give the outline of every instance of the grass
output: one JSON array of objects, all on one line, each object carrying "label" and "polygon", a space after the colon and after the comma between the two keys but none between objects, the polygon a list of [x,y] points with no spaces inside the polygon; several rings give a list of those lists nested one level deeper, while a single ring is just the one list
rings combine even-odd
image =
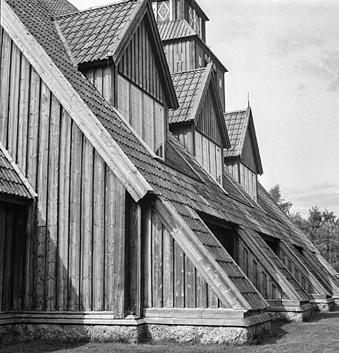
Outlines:
[{"label": "grass", "polygon": [[287,352],[300,353],[339,353],[339,311],[331,313],[317,314],[310,322],[304,323],[275,323],[271,337],[267,337],[264,341],[257,345],[237,347],[227,346],[187,346],[171,344],[169,345],[147,345],[97,344],[93,343],[83,344],[50,344],[46,342],[35,342],[15,344],[4,346],[0,346],[1,353],[77,353],[83,352],[98,353],[206,353],[283,353]]}]

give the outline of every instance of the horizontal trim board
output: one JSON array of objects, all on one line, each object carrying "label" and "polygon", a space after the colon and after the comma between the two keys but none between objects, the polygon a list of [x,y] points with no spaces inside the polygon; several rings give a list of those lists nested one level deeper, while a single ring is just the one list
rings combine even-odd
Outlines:
[{"label": "horizontal trim board", "polygon": [[145,324],[144,319],[137,319],[133,317],[128,317],[124,319],[114,319],[113,313],[109,312],[85,312],[81,313],[71,312],[20,312],[16,313],[0,313],[0,325],[32,323],[33,324],[47,324],[80,325],[96,325],[119,326],[136,326]]}]

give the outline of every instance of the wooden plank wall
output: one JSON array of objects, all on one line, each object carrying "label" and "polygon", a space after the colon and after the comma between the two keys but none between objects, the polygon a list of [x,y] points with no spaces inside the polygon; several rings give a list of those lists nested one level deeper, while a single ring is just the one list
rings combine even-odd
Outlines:
[{"label": "wooden plank wall", "polygon": [[179,72],[188,71],[198,68],[200,66],[196,66],[195,51],[195,42],[192,40],[188,40],[186,41],[182,41],[174,43],[169,42],[164,45],[164,50],[167,60],[171,74]]},{"label": "wooden plank wall", "polygon": [[148,215],[143,218],[146,223],[143,228],[143,245],[144,243],[143,258],[144,267],[143,271],[144,295],[144,308],[220,308],[224,306],[213,292],[209,286],[196,269],[164,226],[157,214],[154,210],[149,210]]},{"label": "wooden plank wall", "polygon": [[285,245],[283,245],[279,247],[278,256],[282,262],[287,268],[288,270],[303,289],[309,294],[316,294],[315,289],[312,284],[312,283],[307,277],[307,275],[305,275],[305,272],[302,267],[301,264],[298,263],[290,256],[289,255]]},{"label": "wooden plank wall", "polygon": [[220,134],[219,125],[217,119],[214,101],[211,88],[210,87],[208,93],[206,96],[202,105],[202,108],[198,115],[196,125],[197,129],[214,142],[221,147],[223,144],[222,139]]},{"label": "wooden plank wall", "polygon": [[236,236],[235,241],[235,260],[237,263],[257,289],[266,300],[276,300],[287,299],[286,297],[273,277],[256,257],[249,247],[242,240],[239,236]]},{"label": "wooden plank wall", "polygon": [[141,88],[151,96],[163,104],[165,104],[164,96],[163,83],[164,81],[160,75],[158,69],[157,59],[154,54],[153,45],[149,33],[149,25],[146,18],[144,18],[136,30],[127,48],[118,65],[118,72],[124,76]]},{"label": "wooden plank wall", "polygon": [[25,246],[28,207],[26,206],[11,204],[0,202],[0,311],[10,311],[14,310],[18,311],[22,310],[24,304],[23,299],[23,294],[25,290],[25,280],[24,276],[25,262],[25,255],[26,251]]},{"label": "wooden plank wall", "polygon": [[170,131],[191,154],[194,155],[194,132],[193,125],[180,126],[170,125]]},{"label": "wooden plank wall", "polygon": [[237,161],[228,161],[228,159],[225,163],[225,166],[229,174],[239,183],[240,183],[239,168],[239,162]]},{"label": "wooden plank wall", "polygon": [[249,131],[247,131],[245,138],[242,155],[242,162],[250,169],[254,172],[256,173],[258,172],[257,170],[256,163],[251,140]]},{"label": "wooden plank wall", "polygon": [[103,62],[102,65],[98,65],[81,69],[82,72],[87,78],[96,88],[99,92],[105,98],[107,102],[114,106],[117,104],[115,97],[115,70],[113,65],[108,63]]},{"label": "wooden plank wall", "polygon": [[103,310],[111,311],[118,317],[124,317],[125,287],[125,207],[126,191],[51,92],[5,32],[3,32],[1,62],[1,98],[0,141],[8,150],[38,195],[36,222],[36,229],[30,242],[27,246],[25,272],[28,284],[24,294],[24,309],[55,311]]}]

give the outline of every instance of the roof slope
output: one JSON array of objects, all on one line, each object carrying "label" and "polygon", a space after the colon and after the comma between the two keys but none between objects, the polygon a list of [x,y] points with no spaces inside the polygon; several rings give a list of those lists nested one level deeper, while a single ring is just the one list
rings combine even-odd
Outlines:
[{"label": "roof slope", "polygon": [[134,14],[140,7],[143,2],[142,0],[131,0],[114,4],[103,7],[91,9],[59,17],[57,19],[62,32],[77,63],[83,63],[106,59],[114,53],[118,46],[128,26],[131,22]]},{"label": "roof slope", "polygon": [[66,0],[60,0],[56,2],[57,1],[51,0],[40,0],[53,14],[54,12],[54,16],[59,16],[71,13],[75,13],[78,12],[78,9],[68,1]]},{"label": "roof slope", "polygon": [[29,186],[28,182],[20,172],[18,168],[10,157],[8,153],[0,142],[0,195],[3,194],[7,196],[13,196],[20,197],[28,199],[33,199],[35,195],[34,194]]},{"label": "roof slope", "polygon": [[158,23],[158,27],[161,39],[163,41],[176,39],[181,38],[191,37],[197,35],[197,34],[194,30],[185,19],[179,19],[181,20],[177,20],[162,22]]},{"label": "roof slope", "polygon": [[224,151],[225,158],[236,157],[241,157],[243,152],[246,136],[248,132],[250,135],[254,155],[258,174],[263,174],[263,169],[260,154],[258,143],[256,135],[253,117],[251,108],[249,107],[243,110],[233,112],[225,113],[225,121],[229,135],[231,145],[230,149]]}]

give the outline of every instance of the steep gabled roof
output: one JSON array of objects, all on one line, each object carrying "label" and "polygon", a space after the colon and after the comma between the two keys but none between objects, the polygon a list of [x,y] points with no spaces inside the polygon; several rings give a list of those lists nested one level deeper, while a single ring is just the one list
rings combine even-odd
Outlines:
[{"label": "steep gabled roof", "polygon": [[263,174],[263,170],[262,165],[258,143],[255,130],[253,118],[252,111],[250,107],[246,109],[232,112],[225,113],[225,120],[227,128],[229,135],[231,147],[224,152],[225,158],[236,157],[241,157],[243,152],[246,136],[249,133],[257,167],[258,174]]},{"label": "steep gabled roof", "polygon": [[196,36],[197,34],[185,19],[179,19],[181,20],[177,20],[162,22],[158,23],[158,27],[161,39],[163,41],[189,37]]},{"label": "steep gabled roof", "polygon": [[14,197],[12,196],[28,199],[32,199],[37,196],[28,182],[14,162],[7,151],[0,142],[0,196],[2,194],[7,196]]},{"label": "steep gabled roof", "polygon": [[77,63],[84,63],[102,60],[114,55],[119,45],[123,39],[129,27],[140,8],[144,0],[130,0],[123,2],[116,3],[106,6],[97,8],[93,8],[79,12],[57,17],[57,21],[71,51]]},{"label": "steep gabled roof", "polygon": [[159,71],[162,79],[167,88],[165,95],[167,96],[170,107],[177,108],[177,101],[169,70],[152,10],[147,0],[126,0],[106,6],[57,17],[56,20],[61,32],[62,39],[66,42],[72,57],[78,65],[99,61],[111,59],[117,64],[120,60],[137,26],[140,19],[145,15],[149,18],[150,29],[153,33],[152,39],[155,50],[155,55],[160,68]]},{"label": "steep gabled roof", "polygon": [[177,110],[170,110],[169,115],[169,123],[171,124],[186,123],[196,121],[207,93],[210,87],[214,92],[213,97],[215,98],[216,112],[220,133],[225,147],[229,146],[229,140],[227,130],[223,116],[222,107],[219,96],[214,85],[212,64],[208,64],[207,67],[197,69],[174,74],[171,74],[178,99],[179,107]]}]

